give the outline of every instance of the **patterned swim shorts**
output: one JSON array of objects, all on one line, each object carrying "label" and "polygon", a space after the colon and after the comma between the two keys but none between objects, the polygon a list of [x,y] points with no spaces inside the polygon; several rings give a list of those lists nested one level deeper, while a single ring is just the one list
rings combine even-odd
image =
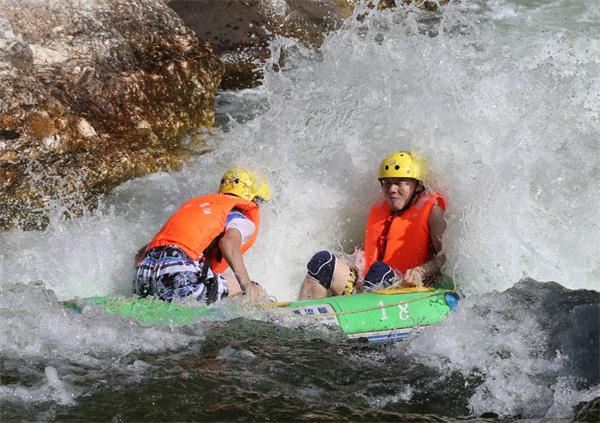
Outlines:
[{"label": "patterned swim shorts", "polygon": [[208,304],[227,297],[229,292],[226,279],[221,276],[213,274],[206,260],[194,261],[189,258],[186,253],[176,247],[169,246],[154,248],[147,252],[144,258],[137,268],[133,286],[134,293],[142,297],[154,296],[169,302],[176,298],[194,298],[198,301],[204,301]]}]

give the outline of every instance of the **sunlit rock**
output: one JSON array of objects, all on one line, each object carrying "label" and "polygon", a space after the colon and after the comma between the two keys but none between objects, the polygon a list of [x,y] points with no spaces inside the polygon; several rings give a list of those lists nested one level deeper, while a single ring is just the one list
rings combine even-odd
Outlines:
[{"label": "sunlit rock", "polygon": [[78,129],[80,133],[83,137],[90,137],[98,135],[93,127],[86,119],[83,118],[79,120],[78,125]]},{"label": "sunlit rock", "polygon": [[209,44],[201,41],[161,0],[133,0],[125,2],[116,0],[0,0],[0,176],[0,229],[21,226],[29,229],[43,227],[48,205],[62,205],[68,213],[78,213],[94,205],[98,197],[128,179],[148,173],[179,166],[183,157],[194,152],[190,145],[181,145],[180,138],[192,128],[213,126],[213,101],[223,70]]}]

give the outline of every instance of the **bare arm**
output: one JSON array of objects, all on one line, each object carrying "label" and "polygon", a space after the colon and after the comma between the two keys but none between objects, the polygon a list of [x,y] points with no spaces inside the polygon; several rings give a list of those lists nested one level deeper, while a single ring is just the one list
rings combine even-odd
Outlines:
[{"label": "bare arm", "polygon": [[442,247],[442,239],[446,228],[445,213],[443,209],[437,205],[433,207],[428,220],[432,245],[435,253],[434,257],[431,261],[436,267],[435,272],[439,272],[446,260]]},{"label": "bare arm", "polygon": [[143,259],[145,255],[145,251],[147,247],[147,245],[144,245],[136,254],[134,260],[134,267],[136,267],[140,264]]},{"label": "bare arm", "polygon": [[262,292],[259,285],[253,283],[249,275],[243,260],[240,247],[242,242],[242,237],[240,233],[237,229],[228,229],[220,240],[219,243],[219,248],[223,257],[231,268],[243,292],[245,292],[249,294],[251,298],[260,298]]}]

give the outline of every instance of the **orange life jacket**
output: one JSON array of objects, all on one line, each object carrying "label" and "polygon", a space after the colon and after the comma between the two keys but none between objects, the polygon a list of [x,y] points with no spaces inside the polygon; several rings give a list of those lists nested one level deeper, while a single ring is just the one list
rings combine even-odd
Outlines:
[{"label": "orange life jacket", "polygon": [[373,263],[377,261],[382,261],[403,273],[407,270],[420,265],[432,259],[434,254],[433,246],[431,242],[429,226],[429,215],[435,204],[445,209],[446,205],[444,198],[439,195],[423,192],[415,198],[409,208],[404,211],[399,215],[393,214],[386,200],[373,206],[371,210],[367,221],[364,250],[365,260],[365,274]]},{"label": "orange life jacket", "polygon": [[148,245],[146,251],[156,247],[165,246],[175,246],[181,249],[193,260],[197,260],[203,256],[209,255],[209,264],[214,273],[220,273],[227,269],[228,265],[221,255],[216,240],[224,232],[228,214],[234,209],[238,209],[255,224],[256,228],[250,239],[240,245],[242,254],[250,248],[257,238],[260,219],[260,210],[256,203],[234,196],[223,194],[215,194],[193,198],[184,203],[169,219]]}]

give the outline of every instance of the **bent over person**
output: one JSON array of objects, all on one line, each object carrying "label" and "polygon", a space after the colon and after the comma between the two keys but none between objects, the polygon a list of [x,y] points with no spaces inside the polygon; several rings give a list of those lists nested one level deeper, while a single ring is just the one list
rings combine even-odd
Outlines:
[{"label": "bent over person", "polygon": [[[137,253],[134,292],[143,297],[152,295],[166,301],[190,297],[208,304],[224,298],[242,293],[247,294],[252,299],[258,299],[264,296],[262,288],[250,278],[242,256],[254,243],[258,234],[260,219],[260,203],[271,199],[269,186],[258,176],[246,170],[234,168],[223,175],[218,193],[199,197],[188,200],[172,215],[150,242]],[[230,266],[235,277],[226,278],[222,274]]]},{"label": "bent over person", "polygon": [[426,175],[426,163],[410,151],[398,151],[386,157],[380,165],[378,179],[380,183],[384,199],[373,206],[368,217],[364,243],[364,266],[361,277],[357,269],[328,251],[317,252],[307,264],[308,273],[301,287],[299,299],[323,298],[329,294],[340,295],[398,286],[408,287],[433,285],[445,260],[442,250],[442,237],[446,227],[444,218],[445,202],[444,198],[427,190],[423,182]]}]

